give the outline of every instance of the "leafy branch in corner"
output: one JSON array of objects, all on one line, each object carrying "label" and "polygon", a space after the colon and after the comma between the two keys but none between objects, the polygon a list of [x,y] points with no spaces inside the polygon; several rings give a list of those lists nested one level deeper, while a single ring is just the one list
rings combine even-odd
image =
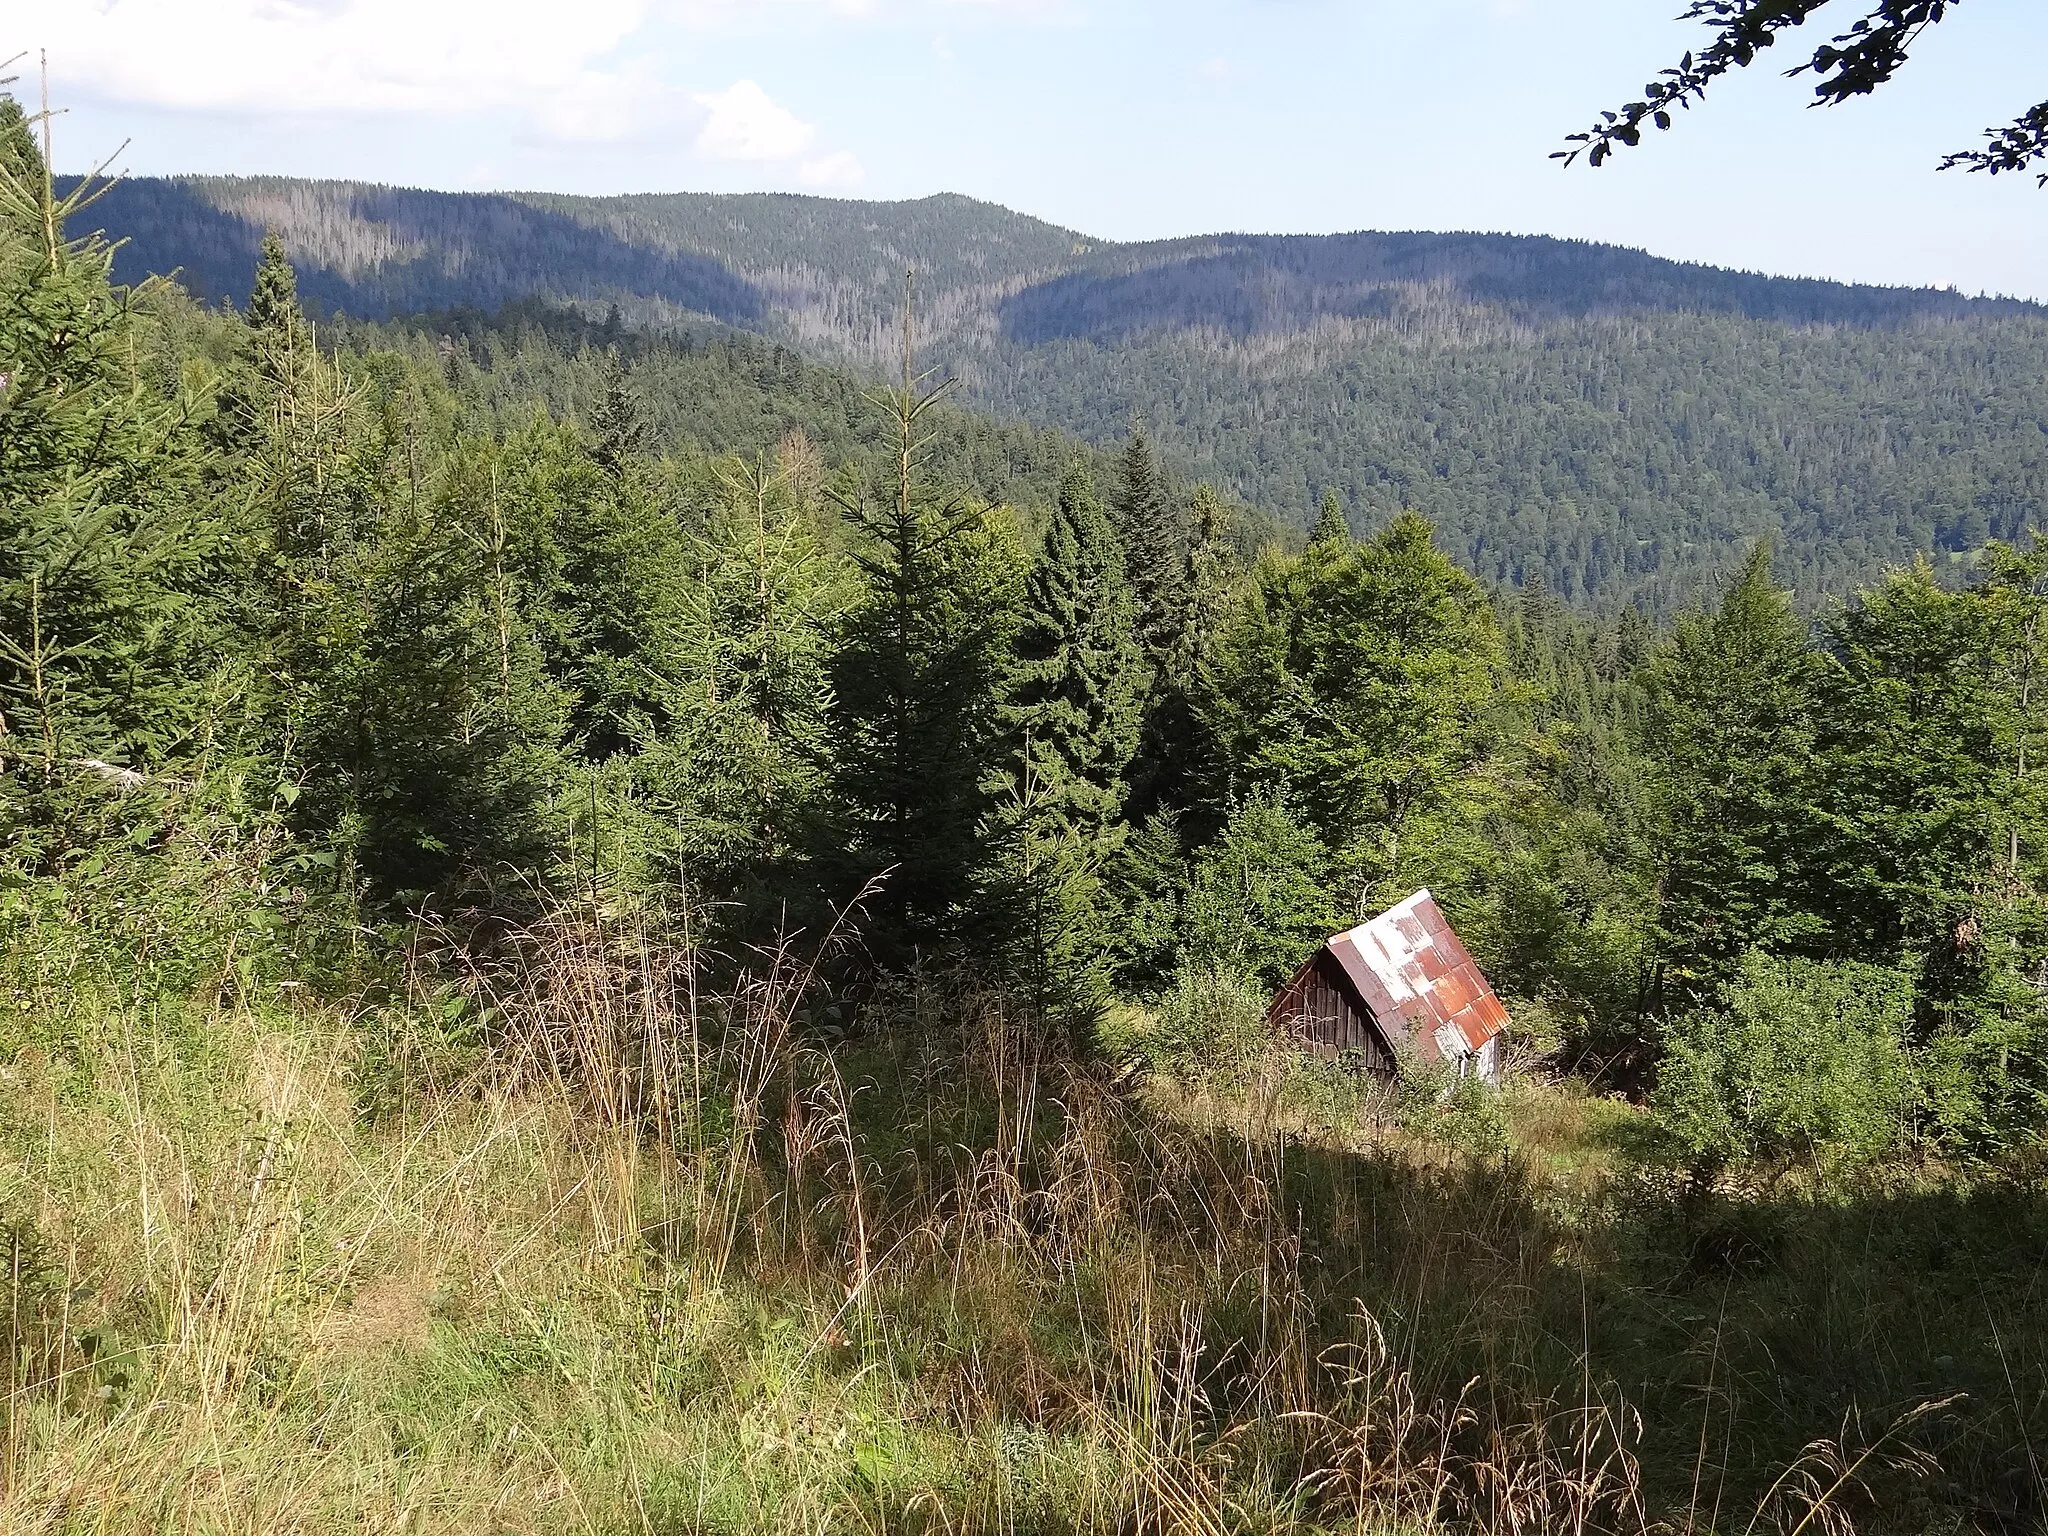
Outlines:
[{"label": "leafy branch in corner", "polygon": [[[1617,147],[1639,145],[1646,125],[1668,131],[1676,111],[1690,109],[1721,76],[1750,64],[1786,30],[1802,26],[1832,0],[1693,0],[1679,20],[1707,22],[1715,31],[1711,41],[1644,86],[1642,98],[1616,111],[1605,111],[1591,129],[1567,137],[1573,147],[1551,155],[1569,166],[1583,155],[1590,166],[1601,166]],[[1948,17],[1961,0],[1882,0],[1845,31],[1818,47],[1810,59],[1786,72],[1788,76],[1815,75],[1814,104],[1830,106],[1870,94],[1893,78],[1924,31]],[[1988,147],[1950,154],[1940,168],[1960,167],[1994,173],[2023,170],[2048,157],[2048,102],[2042,102],[2003,128],[1987,130]],[[2038,178],[2048,187],[2048,172]]]}]

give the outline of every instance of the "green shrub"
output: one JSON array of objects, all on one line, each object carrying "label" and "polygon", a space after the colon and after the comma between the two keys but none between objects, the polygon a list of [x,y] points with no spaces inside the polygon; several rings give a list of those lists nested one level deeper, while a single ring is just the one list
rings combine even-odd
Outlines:
[{"label": "green shrub", "polygon": [[1269,1047],[1265,993],[1256,982],[1222,966],[1182,966],[1159,1007],[1147,1048],[1156,1066],[1183,1074],[1243,1068],[1258,1059]]},{"label": "green shrub", "polygon": [[1395,1091],[1395,1103],[1402,1128],[1415,1135],[1482,1156],[1499,1156],[1509,1147],[1509,1123],[1499,1090],[1440,1061],[1424,1061],[1412,1051],[1403,1051]]},{"label": "green shrub", "polygon": [[1741,1162],[1780,1163],[1796,1158],[1864,1163],[1898,1147],[1908,1138],[1919,1088],[1903,1038],[1911,1018],[1912,981],[1894,969],[1849,962],[1824,963],[1750,953],[1716,1005],[1694,1010],[1669,1024],[1654,1105],[1662,1123],[1702,1168]]}]

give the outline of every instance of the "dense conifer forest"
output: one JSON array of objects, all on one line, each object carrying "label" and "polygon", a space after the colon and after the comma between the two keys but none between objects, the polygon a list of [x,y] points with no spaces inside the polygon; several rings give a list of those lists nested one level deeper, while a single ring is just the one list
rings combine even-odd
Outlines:
[{"label": "dense conifer forest", "polygon": [[961,379],[961,402],[1109,447],[1137,420],[1152,434],[1164,464],[1306,529],[1327,489],[1337,491],[1360,535],[1412,506],[1430,517],[1448,554],[1490,584],[1542,583],[1577,609],[1611,615],[1632,604],[1661,619],[1721,588],[1754,540],[1768,536],[1805,612],[1845,597],[1890,566],[1927,554],[1947,581],[1964,581],[1987,541],[2015,539],[2043,504],[2048,332],[2038,305],[1722,271],[1605,246],[1530,237],[1369,233],[1320,237],[1224,237],[1118,246],[958,196],[886,205],[786,195],[580,198],[436,193],[339,183],[194,178],[124,182],[89,217],[128,242],[115,258],[123,281],[178,268],[197,295],[238,298],[266,227],[286,239],[313,314],[371,316],[465,304],[491,309],[537,294],[660,327],[717,320],[870,373],[893,367],[902,271],[919,270],[925,358]]},{"label": "dense conifer forest", "polygon": [[[248,251],[228,308],[119,267],[114,198],[50,179],[22,113],[0,104],[0,1275],[7,1329],[0,1525],[19,1530],[1362,1531],[2016,1531],[2048,1516],[2042,1141],[2048,1106],[2048,554],[2033,543],[2042,325],[2031,309],[1656,271],[1705,297],[1674,312],[1545,277],[1468,264],[1269,342],[1180,289],[1137,288],[1190,322],[1118,352],[1098,289],[1013,289],[1000,311],[1033,342],[963,354],[956,289],[894,286],[892,327],[812,361],[686,252],[697,315],[574,307],[575,294],[404,288],[331,319],[276,236]],[[1273,1034],[1265,1000],[1327,936],[1426,886],[1510,1005],[1514,1070],[1501,1090],[1412,1061],[1387,1085]],[[1055,237],[959,200],[956,262],[1042,264]],[[777,260],[839,235],[839,204],[776,234]]]}]

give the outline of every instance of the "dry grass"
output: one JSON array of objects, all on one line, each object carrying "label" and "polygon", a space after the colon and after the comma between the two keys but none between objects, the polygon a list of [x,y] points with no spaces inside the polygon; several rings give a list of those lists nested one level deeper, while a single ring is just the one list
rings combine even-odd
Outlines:
[{"label": "dry grass", "polygon": [[[1170,1117],[1062,1053],[1002,995],[930,978],[886,1002],[887,1028],[828,1051],[802,1022],[817,993],[806,956],[782,950],[716,998],[699,995],[689,961],[632,926],[568,919],[508,942],[488,965],[423,935],[414,1005],[368,1015],[313,1008],[185,1014],[77,1003],[0,1077],[0,1186],[10,1319],[0,1532],[723,1531],[1527,1532],[1729,1528],[1838,1530],[1878,1512],[1885,1488],[1934,1484],[1931,1411],[1865,1457],[1849,1429],[1763,1444],[1735,1346],[1678,1357],[1667,1381],[1630,1383],[1646,1352],[1612,1347],[1613,1330],[1640,1324],[1612,1243],[1552,1203],[1526,1161],[1492,1163],[1395,1137],[1328,1146],[1274,1107]],[[1521,1104],[1511,1116],[1548,1162],[1571,1162],[1597,1111]]]}]

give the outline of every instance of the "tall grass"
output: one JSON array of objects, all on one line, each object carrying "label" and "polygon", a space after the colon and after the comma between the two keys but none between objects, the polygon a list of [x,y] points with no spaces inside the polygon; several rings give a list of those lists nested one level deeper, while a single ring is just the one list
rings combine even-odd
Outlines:
[{"label": "tall grass", "polygon": [[[1965,1305],[1921,1305],[1925,1337],[1884,1340],[1883,1285],[1928,1257],[1872,1258],[1870,1232],[1946,1233],[1946,1264],[2005,1279],[2000,1219],[2039,1220],[2024,1191],[1887,1193],[1883,1209],[1848,1202],[1679,1216],[1648,1174],[1607,1152],[1560,1184],[1528,1158],[1391,1132],[1336,1145],[1265,1109],[1171,1114],[1065,1044],[1011,996],[962,976],[922,975],[867,1001],[851,1032],[828,1020],[813,953],[785,944],[712,993],[692,952],[643,922],[572,911],[490,942],[423,927],[402,995],[379,1005],[160,1003],[38,995],[38,1027],[0,1078],[0,1185],[8,1333],[0,1531],[1123,1531],[1127,1532],[1825,1530],[1981,1526],[2039,1515],[2039,1474],[2014,1444],[2043,1430],[2042,1299],[2012,1285],[1985,1293],[2004,1401]],[[1868,1349],[1860,1364],[1798,1359],[1793,1341]],[[1570,1139],[1554,1101],[1542,1119],[1548,1144]]]}]

